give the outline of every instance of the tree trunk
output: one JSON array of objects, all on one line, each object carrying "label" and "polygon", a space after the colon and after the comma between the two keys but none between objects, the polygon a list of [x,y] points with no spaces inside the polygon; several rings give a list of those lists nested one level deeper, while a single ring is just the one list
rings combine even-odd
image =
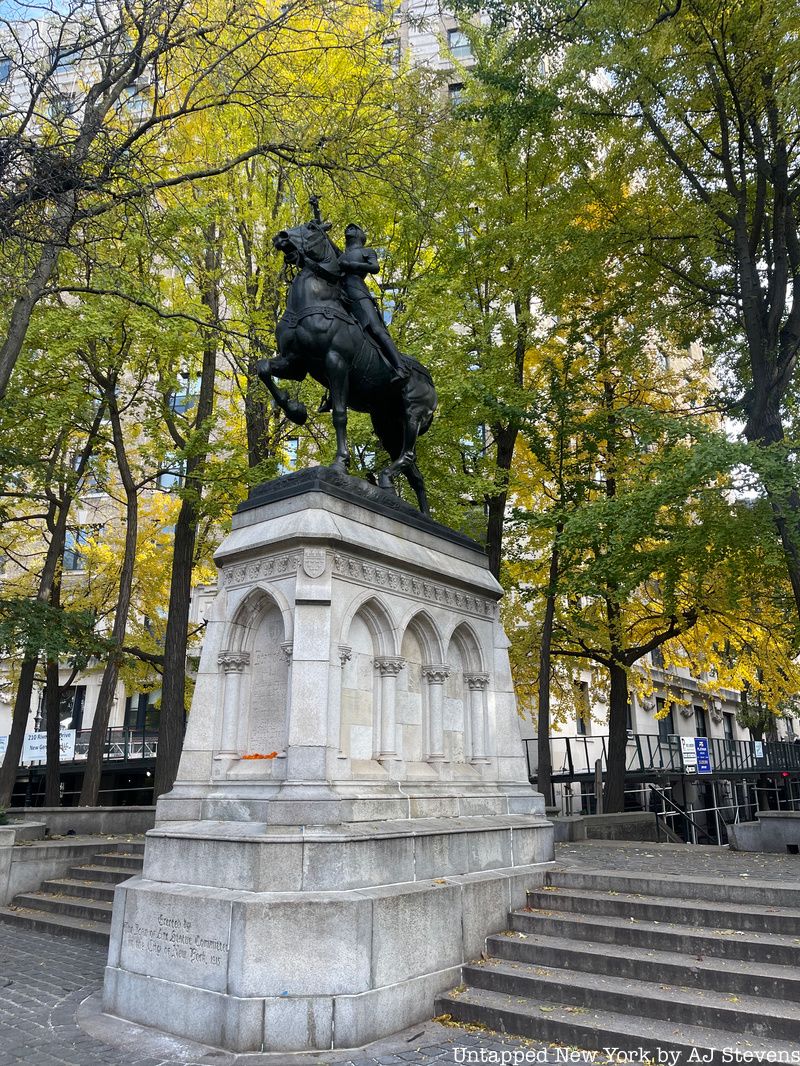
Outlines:
[{"label": "tree trunk", "polygon": [[116,393],[116,379],[112,379],[106,394],[116,460],[126,497],[126,520],[124,550],[112,636],[113,648],[104,671],[92,723],[89,746],[79,802],[79,806],[94,806],[98,804],[107,731],[118,681],[122,652],[128,621],[135,569],[138,528],[138,494],[127,458]]},{"label": "tree trunk", "polygon": [[[21,756],[38,660],[38,655],[24,659],[21,669],[12,718],[12,724],[7,748],[0,772],[0,806],[8,806],[12,794]],[[68,518],[73,499],[73,491],[62,491],[60,498],[51,498],[45,523],[51,535],[37,590],[37,599],[45,602],[52,598],[54,586],[57,580],[65,546]],[[102,402],[98,407],[93,424],[89,431],[75,471],[75,484],[79,483],[92,456],[98,432],[105,414],[105,406]]]},{"label": "tree trunk", "polygon": [[45,805],[49,807],[59,807],[61,802],[60,787],[60,702],[59,665],[57,660],[48,660],[46,666],[46,682],[44,706],[46,729],[46,782]]},{"label": "tree trunk", "polygon": [[609,715],[609,735],[606,778],[604,793],[604,813],[612,813],[621,812],[624,808],[624,800],[629,696],[628,675],[626,669],[613,660],[609,668],[610,678]]},{"label": "tree trunk", "polygon": [[197,523],[196,509],[188,497],[184,497],[175,527],[170,597],[165,639],[161,710],[159,722],[158,750],[154,782],[154,798],[170,790],[177,774],[185,723],[185,677],[192,574]]},{"label": "tree trunk", "polygon": [[22,661],[12,717],[11,727],[6,750],[0,774],[0,807],[6,808],[10,805],[17,774],[21,758],[27,721],[29,716],[38,658],[33,658]]},{"label": "tree trunk", "polygon": [[489,569],[493,576],[499,580],[502,558],[502,550],[505,518],[508,495],[507,482],[509,472],[512,464],[515,446],[519,429],[515,426],[501,427],[497,426],[493,428],[496,444],[496,467],[504,479],[504,488],[499,492],[487,498],[487,523],[486,546]]},{"label": "tree trunk", "polygon": [[[186,463],[186,475],[181,507],[175,527],[169,608],[165,636],[161,710],[159,722],[158,752],[154,780],[154,799],[170,790],[176,778],[185,728],[186,664],[192,574],[202,491],[202,474],[209,446],[209,435],[214,406],[217,354],[217,337],[212,327],[205,334],[200,388],[193,431],[200,439],[200,445],[194,448]],[[207,309],[212,326],[218,322],[220,311],[219,273],[221,266],[221,250],[218,230],[214,225],[206,235],[207,242],[204,262],[205,282],[202,300]]]},{"label": "tree trunk", "polygon": [[559,560],[558,535],[557,531],[552,545],[548,581],[548,588],[542,630],[539,665],[537,735],[537,788],[543,794],[546,805],[552,805],[554,801],[552,782],[552,762],[550,744],[550,692],[551,650],[554,619]]},{"label": "tree trunk", "polygon": [[248,450],[248,464],[251,469],[258,466],[271,456],[269,437],[269,411],[264,399],[264,387],[260,382],[255,369],[256,359],[252,358],[248,361],[247,374],[247,389],[245,399],[245,416]]},{"label": "tree trunk", "polygon": [[75,209],[75,196],[72,192],[60,208],[54,220],[52,237],[42,246],[36,266],[24,292],[14,301],[5,339],[0,349],[0,402],[4,398],[12,372],[24,344],[34,307],[41,297],[57,263],[61,248],[71,227]]},{"label": "tree trunk", "polygon": [[[15,700],[9,739],[0,774],[0,806],[9,806],[21,757],[27,721],[30,713],[31,701],[39,655],[23,660]],[[47,521],[51,535],[37,591],[37,599],[41,601],[50,600],[59,565],[62,558],[65,544],[68,512],[72,497],[50,503]]]}]

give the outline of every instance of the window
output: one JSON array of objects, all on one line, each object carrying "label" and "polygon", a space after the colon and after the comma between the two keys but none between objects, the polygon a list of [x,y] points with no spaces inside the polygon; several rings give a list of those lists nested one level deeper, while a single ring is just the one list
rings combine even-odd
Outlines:
[{"label": "window", "polygon": [[69,45],[62,42],[60,45],[52,46],[49,50],[49,59],[51,66],[61,74],[68,72],[72,69],[77,59],[77,45]]},{"label": "window", "polygon": [[11,76],[12,62],[10,58],[6,56],[0,55],[0,84],[5,84],[9,81]]},{"label": "window", "polygon": [[727,712],[723,714],[723,727],[725,740],[732,743],[735,739],[735,722],[733,713]]},{"label": "window", "polygon": [[157,479],[158,488],[166,492],[182,485],[185,473],[185,460],[180,460],[172,458],[165,461],[164,467],[160,472]]},{"label": "window", "polygon": [[124,722],[125,728],[136,731],[157,732],[159,726],[161,690],[153,692],[135,694],[127,697],[125,707],[125,715]]},{"label": "window", "polygon": [[651,656],[652,667],[663,670],[664,668],[664,660],[662,651],[660,647],[652,649]]},{"label": "window", "polygon": [[704,707],[694,706],[695,722],[695,735],[698,737],[708,737],[708,728],[707,715]]},{"label": "window", "polygon": [[457,29],[452,29],[448,31],[447,40],[449,50],[454,59],[461,60],[466,60],[471,59],[473,54],[471,44],[467,35],[463,30]]},{"label": "window", "polygon": [[66,531],[65,544],[63,558],[63,570],[68,571],[81,571],[85,569],[85,563],[81,548],[87,544],[91,533],[88,527],[80,527]]},{"label": "window", "polygon": [[400,64],[401,54],[401,47],[399,38],[390,38],[383,41],[383,46],[387,59],[394,69],[398,68]]},{"label": "window", "polygon": [[576,682],[577,707],[576,720],[577,734],[580,736],[586,736],[591,735],[591,713],[590,704],[589,685],[586,681]]},{"label": "window", "polygon": [[464,84],[459,82],[448,85],[448,95],[450,103],[453,107],[459,106],[464,100]]},{"label": "window", "polygon": [[[665,717],[658,717],[658,723],[660,740],[665,741],[671,736],[675,734],[673,709],[671,706]],[[665,699],[658,698],[656,702],[657,707],[656,712],[659,716],[663,712],[665,705]]]}]

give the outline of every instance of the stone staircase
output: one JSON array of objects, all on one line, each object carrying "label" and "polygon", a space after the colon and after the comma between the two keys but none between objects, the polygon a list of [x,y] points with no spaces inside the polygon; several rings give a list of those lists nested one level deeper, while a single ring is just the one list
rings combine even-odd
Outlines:
[{"label": "stone staircase", "polygon": [[141,872],[143,866],[144,842],[125,842],[101,846],[88,863],[71,867],[66,877],[44,880],[38,891],[24,892],[15,896],[8,907],[0,908],[0,921],[79,939],[107,944],[110,936],[112,909],[115,885]]},{"label": "stone staircase", "polygon": [[[454,1020],[540,1041],[591,1050],[617,1049],[638,1054],[642,1048],[658,1060],[658,1051],[680,1053],[674,1061],[699,1062],[705,1054],[723,1061],[758,1061],[758,1053],[785,1052],[789,1057],[762,1061],[800,1061],[800,875],[796,884],[650,875],[631,872],[548,870],[544,887],[528,893],[527,907],[510,913],[508,930],[488,938],[482,959],[463,968],[463,986],[437,1000],[437,1012]],[[722,1049],[754,1058],[721,1058]]]}]

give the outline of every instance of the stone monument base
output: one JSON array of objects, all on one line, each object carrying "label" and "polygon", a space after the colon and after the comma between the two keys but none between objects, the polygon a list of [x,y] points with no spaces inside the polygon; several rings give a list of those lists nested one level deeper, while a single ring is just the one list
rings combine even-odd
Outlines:
[{"label": "stone monument base", "polygon": [[239,822],[178,824],[149,832],[144,874],[117,887],[111,947],[105,981],[104,1008],[108,1013],[192,1040],[235,1051],[298,1051],[359,1047],[431,1016],[435,994],[460,983],[460,964],[480,956],[486,935],[506,927],[508,909],[525,904],[525,890],[542,883],[544,866],[552,856],[551,829],[543,817],[502,816],[370,822],[298,828]]},{"label": "stone monument base", "polygon": [[552,827],[527,776],[505,634],[499,620],[500,589],[478,544],[429,520],[394,497],[341,474],[316,469],[284,477],[257,490],[235,516],[231,533],[218,550],[219,590],[209,617],[178,777],[174,789],[158,801],[155,829],[147,834],[143,874],[117,887],[103,1003],[111,1015],[230,1051],[275,1053],[357,1047],[432,1016],[436,994],[460,982],[460,964],[480,955],[486,935],[505,928],[508,910],[524,902],[525,890],[540,884],[552,853]]}]

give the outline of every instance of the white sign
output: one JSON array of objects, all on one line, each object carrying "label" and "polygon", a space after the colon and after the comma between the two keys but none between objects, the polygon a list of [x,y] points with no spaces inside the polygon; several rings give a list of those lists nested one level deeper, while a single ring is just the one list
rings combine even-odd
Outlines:
[{"label": "white sign", "polygon": [[694,737],[681,737],[681,747],[684,769],[688,773],[693,773],[697,772],[697,751]]},{"label": "white sign", "polygon": [[756,759],[762,759],[764,755],[763,741],[754,741],[754,753]]},{"label": "white sign", "polygon": [[[46,761],[47,755],[47,735],[45,731],[25,734],[22,757],[22,762]],[[76,737],[76,730],[60,730],[60,760],[72,760],[74,756]]]},{"label": "white sign", "polygon": [[0,736],[0,756],[4,756],[6,751],[8,740],[8,736]]}]

